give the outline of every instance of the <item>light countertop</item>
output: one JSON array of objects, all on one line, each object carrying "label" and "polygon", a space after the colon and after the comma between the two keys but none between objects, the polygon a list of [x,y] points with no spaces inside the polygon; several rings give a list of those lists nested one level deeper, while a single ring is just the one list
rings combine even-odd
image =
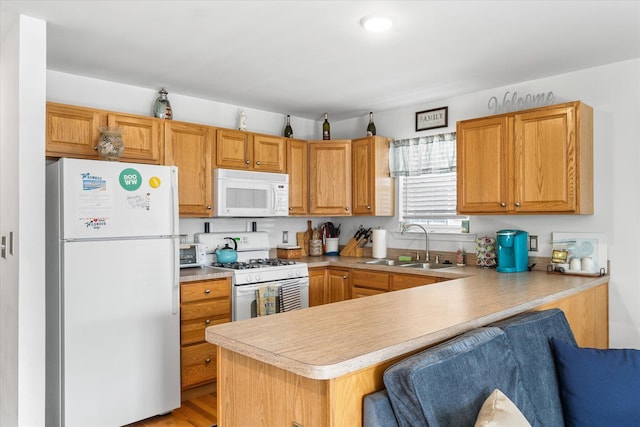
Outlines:
[{"label": "light countertop", "polygon": [[[550,275],[544,272],[498,273],[494,270],[474,267],[461,267],[414,274],[428,274],[454,279],[445,282],[334,303],[258,318],[212,326],[206,329],[207,341],[244,355],[312,379],[325,379],[336,378],[366,367],[434,344],[472,329],[560,299],[608,282],[608,277],[585,277]],[[407,272],[406,269],[361,264],[362,258],[351,260],[341,257],[321,257],[308,266],[338,266]]]}]

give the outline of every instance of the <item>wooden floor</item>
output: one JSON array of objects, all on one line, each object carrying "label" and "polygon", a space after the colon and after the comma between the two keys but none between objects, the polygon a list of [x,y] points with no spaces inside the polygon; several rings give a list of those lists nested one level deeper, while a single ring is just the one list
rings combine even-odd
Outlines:
[{"label": "wooden floor", "polygon": [[216,424],[217,420],[216,409],[216,395],[214,392],[190,399],[182,402],[182,406],[174,411],[170,414],[154,417],[131,424],[125,427],[166,427],[170,426],[175,427],[179,426],[192,427],[211,427]]}]

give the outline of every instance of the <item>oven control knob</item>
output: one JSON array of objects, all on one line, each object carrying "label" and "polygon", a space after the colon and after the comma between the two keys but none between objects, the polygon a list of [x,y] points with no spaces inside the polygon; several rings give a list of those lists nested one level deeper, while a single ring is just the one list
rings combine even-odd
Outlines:
[{"label": "oven control knob", "polygon": [[255,278],[255,282],[260,282],[261,280],[261,276],[260,274],[256,274]]}]

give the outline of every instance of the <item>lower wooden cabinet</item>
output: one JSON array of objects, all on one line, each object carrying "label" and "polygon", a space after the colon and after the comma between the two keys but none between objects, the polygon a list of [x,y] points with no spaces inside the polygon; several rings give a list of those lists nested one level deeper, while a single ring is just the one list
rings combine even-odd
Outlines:
[{"label": "lower wooden cabinet", "polygon": [[205,383],[214,381],[216,378],[216,346],[205,342],[187,347],[181,348],[181,382],[182,390]]},{"label": "lower wooden cabinet", "polygon": [[309,306],[311,307],[327,303],[328,296],[327,295],[327,278],[326,272],[327,270],[324,266],[319,268],[309,268]]},{"label": "lower wooden cabinet", "polygon": [[327,271],[327,303],[331,303],[346,300],[351,298],[350,291],[350,271],[347,269],[341,269],[329,268]]},{"label": "lower wooden cabinet", "polygon": [[365,269],[331,268],[318,267],[309,269],[309,306],[315,306],[350,299],[364,297],[397,290],[432,284],[449,280],[445,278],[415,274],[406,274]]},{"label": "lower wooden cabinet", "polygon": [[216,346],[205,341],[205,328],[214,325],[231,321],[231,300],[230,296],[231,286],[230,278],[189,282],[181,285],[181,385],[183,390],[213,382],[216,378]]},{"label": "lower wooden cabinet", "polygon": [[421,275],[399,274],[393,274],[391,277],[390,286],[390,290],[392,291],[410,288],[420,286],[431,284],[446,280],[441,278],[434,277]]},{"label": "lower wooden cabinet", "polygon": [[356,298],[373,295],[390,291],[389,290],[389,273],[369,270],[363,270],[353,269],[351,272],[351,294],[352,298]]}]

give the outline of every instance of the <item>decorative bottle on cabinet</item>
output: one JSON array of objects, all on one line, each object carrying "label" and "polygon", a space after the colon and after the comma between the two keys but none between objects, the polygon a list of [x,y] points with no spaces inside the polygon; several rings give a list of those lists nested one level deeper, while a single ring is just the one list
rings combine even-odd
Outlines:
[{"label": "decorative bottle on cabinet", "polygon": [[371,111],[369,114],[369,123],[367,127],[367,136],[372,136],[376,135],[376,129],[375,125],[373,121],[373,114]]},{"label": "decorative bottle on cabinet", "polygon": [[293,131],[290,122],[290,115],[287,115],[286,118],[286,125],[284,131],[284,136],[288,138],[292,138],[293,136]]},{"label": "decorative bottle on cabinet", "polygon": [[330,140],[330,124],[328,120],[328,113],[324,113],[324,121],[322,127],[323,140]]},{"label": "decorative bottle on cabinet", "polygon": [[154,117],[170,120],[172,119],[172,109],[169,101],[167,96],[168,92],[163,88],[159,91],[159,95],[155,100],[153,109]]}]

